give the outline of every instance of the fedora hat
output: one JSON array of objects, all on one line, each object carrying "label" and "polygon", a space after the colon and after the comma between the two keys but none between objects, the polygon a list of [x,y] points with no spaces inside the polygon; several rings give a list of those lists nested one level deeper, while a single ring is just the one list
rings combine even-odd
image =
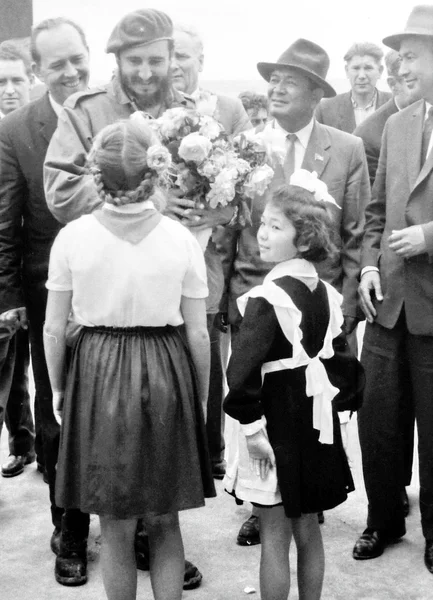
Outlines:
[{"label": "fedora hat", "polygon": [[433,37],[433,5],[419,5],[414,7],[409,17],[404,31],[387,37],[383,39],[383,43],[387,46],[397,51],[400,49],[400,45],[403,39],[410,36]]},{"label": "fedora hat", "polygon": [[258,62],[257,67],[260,74],[266,81],[269,81],[271,75],[274,70],[282,67],[289,67],[295,69],[312,80],[323,89],[325,97],[332,97],[337,94],[330,84],[325,81],[330,62],[329,57],[325,51],[318,45],[310,41],[301,38],[296,41],[281,55],[276,63]]}]

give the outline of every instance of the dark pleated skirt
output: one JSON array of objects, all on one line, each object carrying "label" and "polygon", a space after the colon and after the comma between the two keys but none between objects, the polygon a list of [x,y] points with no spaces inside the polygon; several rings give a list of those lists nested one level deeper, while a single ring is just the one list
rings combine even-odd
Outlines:
[{"label": "dark pleated skirt", "polygon": [[83,328],[73,349],[67,379],[56,486],[56,503],[63,508],[80,508],[83,512],[110,515],[120,518],[140,517],[149,511],[159,514],[203,506],[205,497],[215,496],[202,410],[197,395],[195,376],[191,358],[178,328],[170,327],[155,327],[113,328]]}]

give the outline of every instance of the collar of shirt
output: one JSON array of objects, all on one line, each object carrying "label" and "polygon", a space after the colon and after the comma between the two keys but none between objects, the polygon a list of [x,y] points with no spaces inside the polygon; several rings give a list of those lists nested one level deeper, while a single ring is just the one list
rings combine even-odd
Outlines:
[{"label": "collar of shirt", "polygon": [[425,112],[424,119],[425,121],[428,117],[428,114],[431,107],[432,109],[432,104],[426,101],[424,101],[425,103]]},{"label": "collar of shirt", "polygon": [[135,214],[142,212],[146,210],[155,209],[154,203],[150,200],[146,200],[141,202],[117,206],[107,202],[103,205],[105,209],[114,212],[124,213]]},{"label": "collar of shirt", "polygon": [[365,110],[367,110],[371,108],[376,106],[377,98],[378,93],[376,87],[372,98],[372,99],[369,104],[368,104],[364,107],[359,107],[351,92],[351,99],[352,105],[354,109]]},{"label": "collar of shirt", "polygon": [[287,133],[295,133],[297,137],[295,144],[295,169],[301,169],[305,154],[313,129],[315,121],[314,116],[309,123],[303,128],[297,131],[293,132],[289,132],[284,129],[275,119],[273,125],[276,130],[281,132],[284,136],[285,144],[287,150]]},{"label": "collar of shirt", "polygon": [[58,117],[63,108],[63,107],[61,104],[54,100],[54,99],[50,93],[48,95],[50,103],[53,109],[57,116]]},{"label": "collar of shirt", "polygon": [[298,279],[307,285],[311,291],[316,288],[319,278],[316,270],[313,264],[305,259],[297,258],[292,259],[279,263],[273,268],[265,278],[265,281],[278,279],[284,276],[289,276]]},{"label": "collar of shirt", "polygon": [[0,120],[5,116],[0,110]]}]

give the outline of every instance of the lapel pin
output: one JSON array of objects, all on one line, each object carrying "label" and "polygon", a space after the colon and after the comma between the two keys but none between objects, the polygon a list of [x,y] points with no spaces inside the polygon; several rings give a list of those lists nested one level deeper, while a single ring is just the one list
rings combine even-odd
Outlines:
[{"label": "lapel pin", "polygon": [[320,154],[315,153],[315,160],[323,161],[324,160],[323,156],[319,155]]}]

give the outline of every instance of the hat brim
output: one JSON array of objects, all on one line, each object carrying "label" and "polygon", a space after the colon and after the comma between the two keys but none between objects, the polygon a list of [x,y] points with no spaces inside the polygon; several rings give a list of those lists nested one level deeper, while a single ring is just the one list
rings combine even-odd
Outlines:
[{"label": "hat brim", "polygon": [[288,63],[269,63],[261,62],[257,64],[257,68],[260,74],[265,80],[269,82],[272,72],[280,68],[289,67],[296,70],[318,84],[318,87],[322,88],[324,92],[324,97],[332,97],[336,96],[336,92],[332,86],[325,80],[319,76],[307,69],[302,68],[297,65]]},{"label": "hat brim", "polygon": [[394,50],[399,51],[401,43],[404,39],[410,37],[429,38],[433,39],[433,34],[424,33],[420,33],[419,30],[414,31],[410,31],[410,29],[408,29],[403,32],[389,36],[383,39],[382,43],[388,47]]}]

